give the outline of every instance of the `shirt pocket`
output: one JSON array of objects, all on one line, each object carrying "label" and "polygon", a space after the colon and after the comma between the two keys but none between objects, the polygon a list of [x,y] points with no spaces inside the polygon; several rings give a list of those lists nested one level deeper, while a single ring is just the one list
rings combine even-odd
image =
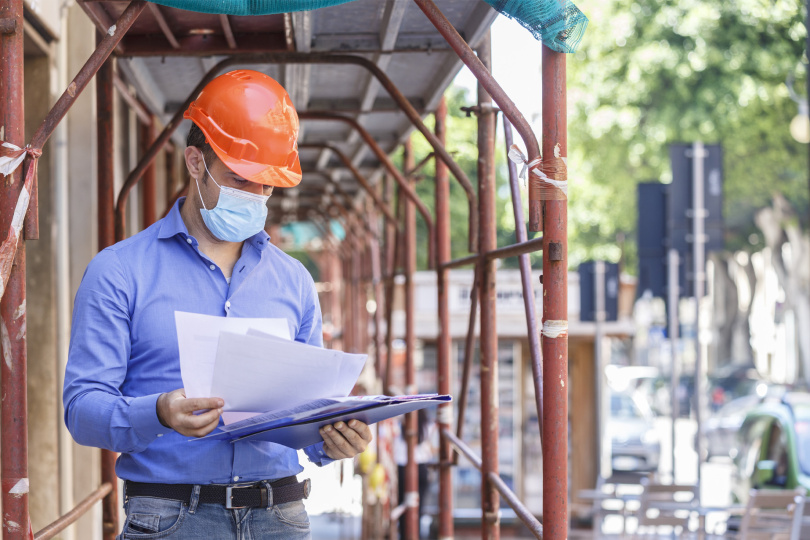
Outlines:
[{"label": "shirt pocket", "polygon": [[131,497],[127,503],[127,517],[123,527],[121,540],[143,540],[161,538],[168,536],[180,528],[186,516],[188,506],[179,501],[149,497]]}]

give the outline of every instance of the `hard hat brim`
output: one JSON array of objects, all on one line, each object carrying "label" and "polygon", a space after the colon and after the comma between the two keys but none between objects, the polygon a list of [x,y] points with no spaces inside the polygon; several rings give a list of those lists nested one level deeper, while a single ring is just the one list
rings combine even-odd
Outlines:
[{"label": "hard hat brim", "polygon": [[232,171],[246,180],[264,185],[283,188],[296,186],[301,182],[302,174],[299,158],[297,152],[292,167],[284,167],[268,165],[230,157],[209,138],[208,143],[222,162]]}]

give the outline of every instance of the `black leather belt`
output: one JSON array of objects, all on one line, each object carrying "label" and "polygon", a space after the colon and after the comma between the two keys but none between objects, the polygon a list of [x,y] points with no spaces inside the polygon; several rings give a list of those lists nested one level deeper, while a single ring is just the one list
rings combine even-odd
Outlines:
[{"label": "black leather belt", "polygon": [[[299,482],[295,476],[292,476],[269,482],[272,489],[272,501],[265,485],[261,483],[256,483],[248,485],[200,485],[199,504],[222,504],[229,509],[249,507],[266,507],[300,500],[308,497],[311,485],[309,479]],[[170,484],[144,483],[125,481],[125,497],[153,497],[180,501],[189,504],[191,499],[194,485],[190,484]]]}]

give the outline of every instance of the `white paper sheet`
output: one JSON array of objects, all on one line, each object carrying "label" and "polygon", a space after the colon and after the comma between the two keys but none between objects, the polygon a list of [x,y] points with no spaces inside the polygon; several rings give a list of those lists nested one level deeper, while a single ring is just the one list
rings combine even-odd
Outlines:
[{"label": "white paper sheet", "polygon": [[[274,337],[260,336],[255,332],[245,335],[222,331],[218,344],[211,395],[223,398],[225,402],[224,411],[260,413],[293,407],[315,399],[346,396],[354,386],[367,359],[366,355],[351,354],[312,346],[293,341],[284,341]],[[232,420],[231,415],[222,414],[227,424]]]},{"label": "white paper sheet", "polygon": [[290,341],[289,327],[285,318],[247,318],[221,317],[175,311],[175,318],[179,348],[181,371],[186,397],[210,397],[217,348],[220,332],[226,331],[238,334],[246,334],[250,329]]}]

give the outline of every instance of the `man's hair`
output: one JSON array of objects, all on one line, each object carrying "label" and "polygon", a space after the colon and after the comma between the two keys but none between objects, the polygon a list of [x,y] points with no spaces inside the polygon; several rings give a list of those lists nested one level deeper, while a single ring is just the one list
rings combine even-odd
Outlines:
[{"label": "man's hair", "polygon": [[206,163],[209,167],[218,157],[210,145],[206,140],[205,136],[201,129],[194,123],[192,124],[187,137],[187,147],[195,147],[201,150]]}]

